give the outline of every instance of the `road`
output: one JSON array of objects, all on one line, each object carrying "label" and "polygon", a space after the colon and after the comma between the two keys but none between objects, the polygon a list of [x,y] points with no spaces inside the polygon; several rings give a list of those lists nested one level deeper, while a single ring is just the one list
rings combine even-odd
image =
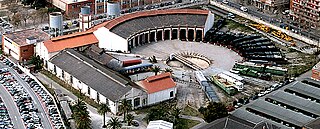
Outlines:
[{"label": "road", "polygon": [[[314,29],[308,30],[303,30],[300,28],[289,23],[295,22],[289,19],[284,17],[280,18],[276,18],[275,16],[271,16],[265,13],[258,11],[257,8],[252,8],[248,7],[248,11],[243,13],[247,13],[260,19],[275,25],[278,26],[279,26],[282,24],[289,26],[289,30],[293,30],[292,29],[296,30],[298,34],[308,37],[311,39],[318,41],[320,39],[320,35],[317,34]],[[232,1],[228,1],[228,4],[223,4],[237,9],[240,11],[241,11],[240,9],[241,5]],[[222,0],[215,0],[218,2],[222,2]]]},{"label": "road", "polygon": [[24,123],[21,116],[17,106],[16,105],[16,104],[13,99],[11,95],[5,88],[2,84],[0,87],[0,93],[1,93],[0,95],[6,107],[12,122],[15,128],[20,129],[21,129],[25,128]]},{"label": "road", "polygon": [[4,64],[0,63],[0,66],[3,67],[8,68],[9,70],[17,81],[18,81],[20,85],[21,84],[30,96],[32,99],[34,104],[40,113],[39,117],[41,118],[42,122],[42,126],[46,129],[54,129],[51,124],[51,121],[46,112],[46,108],[45,110],[43,106],[42,107],[42,103],[41,101],[37,96],[35,93],[24,80],[21,79],[21,78],[16,71],[15,71],[10,67],[5,66]]}]

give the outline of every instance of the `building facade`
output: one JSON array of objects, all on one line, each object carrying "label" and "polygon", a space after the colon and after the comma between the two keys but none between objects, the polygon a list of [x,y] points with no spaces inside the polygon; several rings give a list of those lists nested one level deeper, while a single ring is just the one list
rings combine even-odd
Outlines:
[{"label": "building facade", "polygon": [[314,28],[319,26],[320,18],[320,0],[291,0],[290,3],[290,15],[291,19],[300,23],[301,27],[308,28],[310,28],[308,27]]},{"label": "building facade", "polygon": [[2,40],[2,49],[6,55],[7,54],[10,55],[17,60],[21,62],[24,61],[28,60],[36,53],[34,52],[35,44],[47,40],[51,37],[48,34],[40,30],[32,29],[26,29],[28,30],[17,31],[12,33],[4,34],[3,33]]},{"label": "building facade", "polygon": [[263,10],[269,11],[273,13],[278,12],[278,13],[289,7],[290,0],[254,0],[250,1],[252,5],[253,5],[258,8],[258,9]]}]

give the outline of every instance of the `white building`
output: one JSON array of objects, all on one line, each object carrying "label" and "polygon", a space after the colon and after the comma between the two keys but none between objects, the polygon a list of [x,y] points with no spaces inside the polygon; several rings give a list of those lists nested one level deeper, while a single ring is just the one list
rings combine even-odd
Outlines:
[{"label": "white building", "polygon": [[147,104],[150,105],[154,104],[167,100],[171,99],[176,97],[177,90],[176,88],[176,84],[171,77],[171,75],[168,71],[167,73],[165,73],[154,76],[149,77],[137,83],[140,86],[148,93],[147,96]]}]

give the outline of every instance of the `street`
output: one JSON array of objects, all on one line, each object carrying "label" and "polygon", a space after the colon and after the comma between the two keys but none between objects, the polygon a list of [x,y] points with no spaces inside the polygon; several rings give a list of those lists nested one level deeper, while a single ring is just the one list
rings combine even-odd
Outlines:
[{"label": "street", "polygon": [[[317,41],[320,39],[320,35],[316,35],[318,34],[314,31],[316,30],[305,30],[291,24],[289,24],[293,22],[293,21],[287,18],[281,17],[283,18],[277,18],[275,14],[275,16],[271,16],[265,13],[258,11],[257,8],[252,7],[247,7],[248,11],[242,13],[247,13],[258,18],[259,18],[264,21],[268,22],[277,26],[279,26],[282,24],[285,26],[289,26],[289,30],[292,31],[292,29],[299,34],[303,36],[308,37],[312,39]],[[232,1],[228,1],[228,4],[223,4],[237,9],[241,12],[240,7],[243,6],[239,4]],[[217,2],[221,2],[221,4],[223,0],[216,0]],[[282,15],[281,13],[280,15]]]}]

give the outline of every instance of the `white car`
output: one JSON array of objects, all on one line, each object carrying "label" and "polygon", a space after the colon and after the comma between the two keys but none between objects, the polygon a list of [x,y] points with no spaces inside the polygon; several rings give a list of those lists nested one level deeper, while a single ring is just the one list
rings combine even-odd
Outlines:
[{"label": "white car", "polygon": [[228,4],[228,1],[227,0],[223,0],[222,3],[227,4]]},{"label": "white car", "polygon": [[240,9],[241,10],[245,12],[249,11],[248,10],[247,7],[241,6]]},{"label": "white car", "polygon": [[227,17],[228,15],[228,18],[235,18],[235,15],[232,13],[228,13]]}]

